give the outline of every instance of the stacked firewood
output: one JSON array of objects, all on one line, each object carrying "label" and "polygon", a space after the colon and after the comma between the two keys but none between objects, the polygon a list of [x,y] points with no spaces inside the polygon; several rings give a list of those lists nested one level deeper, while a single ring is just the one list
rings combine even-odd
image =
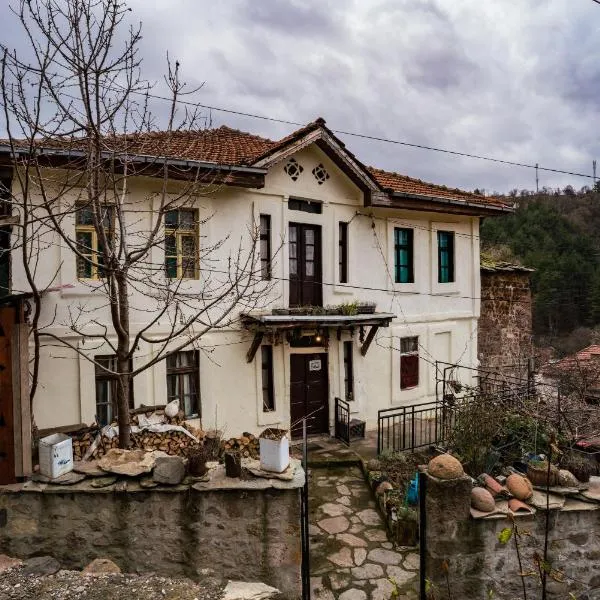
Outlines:
[{"label": "stacked firewood", "polygon": [[236,451],[240,453],[242,457],[249,458],[258,459],[260,455],[259,444],[259,439],[251,433],[244,432],[240,438],[230,438],[222,441],[221,446],[224,451]]}]

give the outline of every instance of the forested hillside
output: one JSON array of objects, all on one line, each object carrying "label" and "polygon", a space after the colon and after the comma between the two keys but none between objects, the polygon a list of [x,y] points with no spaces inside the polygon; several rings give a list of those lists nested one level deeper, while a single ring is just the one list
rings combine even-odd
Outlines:
[{"label": "forested hillside", "polygon": [[596,192],[584,187],[579,193],[569,186],[563,190],[543,190],[539,193],[513,191],[510,195],[517,205],[516,213],[505,217],[485,219],[481,229],[482,248],[506,259],[512,259],[536,270],[532,277],[534,300],[533,312],[535,333],[544,338],[564,337],[577,328],[600,326],[600,185],[596,184]]}]

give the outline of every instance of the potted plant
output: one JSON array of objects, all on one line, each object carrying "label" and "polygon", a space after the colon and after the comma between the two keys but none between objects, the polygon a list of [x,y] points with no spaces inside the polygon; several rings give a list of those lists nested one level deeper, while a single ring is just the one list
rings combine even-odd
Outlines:
[{"label": "potted plant", "polygon": [[267,428],[259,435],[260,453],[260,466],[262,470],[280,473],[286,470],[289,465],[289,440],[287,436],[287,430],[272,428]]},{"label": "potted plant", "polygon": [[360,314],[374,314],[376,307],[376,303],[374,302],[367,301],[365,302],[361,302],[357,303],[357,312]]},{"label": "potted plant", "polygon": [[290,309],[286,308],[273,308],[272,311],[272,315],[289,315],[290,313]]},{"label": "potted plant", "polygon": [[327,305],[324,310],[326,315],[338,315],[342,314],[340,306],[334,305]]},{"label": "potted plant", "polygon": [[348,316],[352,316],[358,314],[357,302],[349,302],[347,303],[342,303],[339,308],[342,315]]}]

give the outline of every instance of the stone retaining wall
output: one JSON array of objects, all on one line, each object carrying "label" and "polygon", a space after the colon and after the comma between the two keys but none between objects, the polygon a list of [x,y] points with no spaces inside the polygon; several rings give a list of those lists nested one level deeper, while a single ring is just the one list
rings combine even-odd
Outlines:
[{"label": "stone retaining wall", "polygon": [[[510,600],[523,597],[518,561],[513,538],[506,544],[499,543],[498,536],[503,529],[512,526],[507,516],[499,516],[473,519],[469,512],[471,483],[468,477],[459,480],[441,481],[427,475],[427,528],[426,539],[427,567],[426,576],[444,599],[449,584],[453,598],[475,600],[492,598],[500,600]],[[592,599],[600,597],[600,511],[598,505],[573,501],[566,503],[564,509],[550,511],[549,560],[553,570],[548,580],[548,599],[564,600],[571,597]],[[534,516],[515,516],[515,522],[522,534],[519,544],[524,572],[531,574],[525,578],[529,598],[541,598],[541,593],[536,556],[543,556],[545,521],[545,511],[538,511]],[[444,563],[447,563],[447,582]]]},{"label": "stone retaining wall", "polygon": [[212,569],[217,578],[263,582],[278,588],[289,598],[299,598],[301,594],[300,572],[301,560],[299,482],[278,482],[276,487],[262,485],[260,490],[239,481],[238,489],[203,489],[198,483],[194,486],[130,491],[56,488],[24,489],[22,485],[0,487],[0,552],[22,558],[38,555],[54,555],[65,567],[81,568],[98,556],[110,558],[125,572],[152,572],[159,575],[195,577],[203,569]]}]

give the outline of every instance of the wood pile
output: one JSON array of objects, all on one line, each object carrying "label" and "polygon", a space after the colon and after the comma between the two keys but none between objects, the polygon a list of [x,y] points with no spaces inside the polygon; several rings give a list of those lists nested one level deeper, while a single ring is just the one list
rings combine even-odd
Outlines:
[{"label": "wood pile", "polygon": [[249,458],[258,459],[260,455],[259,444],[259,438],[250,433],[244,432],[240,438],[230,438],[222,441],[221,444],[223,451],[236,451],[240,453],[243,458]]}]

